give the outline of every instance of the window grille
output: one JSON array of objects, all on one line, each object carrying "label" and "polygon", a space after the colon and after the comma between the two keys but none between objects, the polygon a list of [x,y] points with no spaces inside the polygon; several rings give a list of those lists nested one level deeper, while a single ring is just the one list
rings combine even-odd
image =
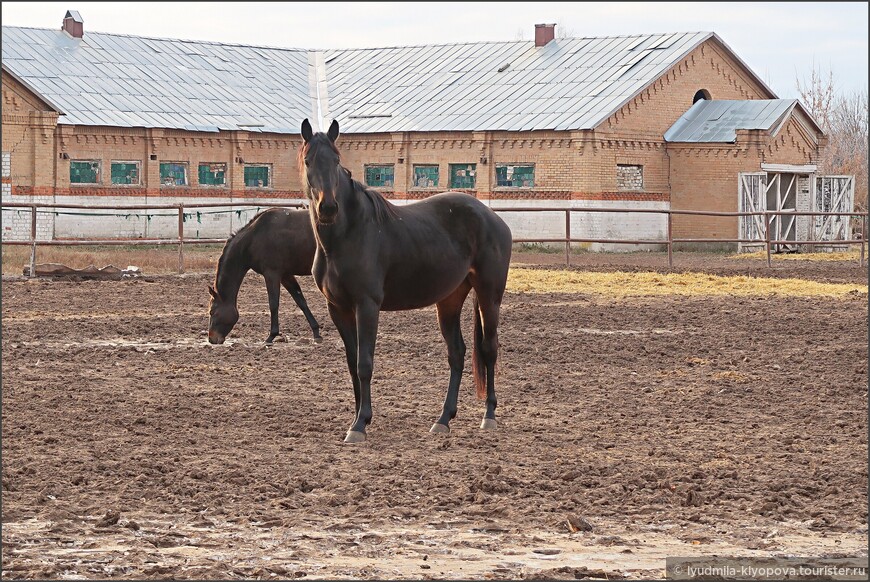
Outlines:
[{"label": "window grille", "polygon": [[223,186],[226,184],[225,180],[227,164],[225,163],[199,163],[198,182],[201,186]]},{"label": "window grille", "polygon": [[450,187],[460,189],[474,189],[476,181],[476,164],[450,164],[449,168],[450,178]]},{"label": "window grille", "polygon": [[89,161],[70,161],[70,183],[75,184],[96,184],[100,183],[100,161],[87,160]]},{"label": "window grille", "polygon": [[379,187],[392,187],[394,183],[394,167],[391,165],[367,165],[365,168],[365,181],[368,186]]},{"label": "window grille", "polygon": [[162,186],[184,186],[188,185],[187,174],[187,163],[174,163],[168,162],[166,163],[160,163],[160,181]]},{"label": "window grille", "polygon": [[500,187],[509,187],[530,188],[534,186],[534,177],[535,169],[534,165],[521,165],[505,164],[496,166],[496,185]]}]

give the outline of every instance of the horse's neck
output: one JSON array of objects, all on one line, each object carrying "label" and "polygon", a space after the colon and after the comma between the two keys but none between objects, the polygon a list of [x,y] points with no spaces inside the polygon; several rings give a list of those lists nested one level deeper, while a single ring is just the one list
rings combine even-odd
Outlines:
[{"label": "horse's neck", "polygon": [[216,290],[225,301],[233,301],[237,298],[238,292],[245,275],[251,267],[247,254],[248,240],[250,233],[248,229],[237,233],[225,248],[220,267],[216,279]]}]

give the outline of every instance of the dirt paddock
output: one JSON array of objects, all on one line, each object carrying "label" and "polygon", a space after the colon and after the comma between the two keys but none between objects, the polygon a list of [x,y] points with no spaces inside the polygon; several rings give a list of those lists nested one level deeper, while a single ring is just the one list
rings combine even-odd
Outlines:
[{"label": "dirt paddock", "polygon": [[[616,299],[586,293],[507,293],[502,311],[497,379],[499,430],[480,431],[483,404],[474,398],[467,358],[458,415],[448,436],[427,431],[440,412],[449,371],[433,308],[382,314],[373,383],[374,420],[362,445],[344,445],[341,438],[352,420],[353,396],[339,336],[310,277],[299,279],[314,314],[324,327],[324,343],[314,344],[304,320],[287,294],[282,297],[281,326],[286,341],[267,348],[269,317],[263,278],[250,274],[240,290],[241,319],[229,340],[222,346],[207,345],[205,335],[208,273],[120,281],[4,280],[2,288],[2,574],[4,578],[663,578],[666,556],[867,556],[867,294],[840,297],[653,296]],[[658,270],[665,272],[701,271],[867,284],[867,271],[856,264],[728,262],[725,259],[677,257],[674,271],[667,271],[665,257],[572,257],[573,270]],[[515,261],[546,269],[561,267],[564,255],[515,255]],[[464,336],[471,345],[469,305],[465,306]]]}]

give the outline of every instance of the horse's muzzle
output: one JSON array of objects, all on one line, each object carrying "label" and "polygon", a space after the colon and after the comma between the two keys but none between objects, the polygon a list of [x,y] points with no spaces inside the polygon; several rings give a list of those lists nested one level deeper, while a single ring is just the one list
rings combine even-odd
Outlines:
[{"label": "horse's muzzle", "polygon": [[208,340],[210,344],[221,344],[225,342],[225,337],[213,331],[209,331],[208,336]]},{"label": "horse's muzzle", "polygon": [[317,207],[317,223],[329,225],[334,223],[337,217],[338,211],[338,203],[328,203],[321,201]]}]

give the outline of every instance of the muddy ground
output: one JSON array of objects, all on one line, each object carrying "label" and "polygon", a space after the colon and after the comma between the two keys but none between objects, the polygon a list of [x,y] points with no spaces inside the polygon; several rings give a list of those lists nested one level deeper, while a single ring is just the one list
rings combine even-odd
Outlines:
[{"label": "muddy ground", "polygon": [[[352,420],[353,398],[340,339],[310,278],[299,279],[325,340],[318,346],[288,294],[282,297],[281,323],[286,341],[267,348],[268,310],[263,279],[249,274],[240,293],[241,321],[226,344],[212,347],[205,340],[208,274],[156,277],[119,281],[3,280],[2,292],[2,574],[4,578],[455,578],[662,578],[665,556],[724,555],[867,556],[867,296],[798,298],[665,297],[618,300],[579,294],[506,294],[502,313],[497,432],[478,429],[484,406],[473,395],[468,366],[450,435],[428,433],[441,407],[449,369],[433,309],[382,314],[373,383],[374,420],[364,445],[344,445],[341,440]],[[867,283],[867,269],[844,263],[729,261],[723,257],[680,255],[673,269]],[[666,255],[572,256],[575,269],[666,270]],[[549,268],[564,265],[564,254],[516,254],[513,260]],[[466,306],[463,331],[470,346],[470,312]]]}]

